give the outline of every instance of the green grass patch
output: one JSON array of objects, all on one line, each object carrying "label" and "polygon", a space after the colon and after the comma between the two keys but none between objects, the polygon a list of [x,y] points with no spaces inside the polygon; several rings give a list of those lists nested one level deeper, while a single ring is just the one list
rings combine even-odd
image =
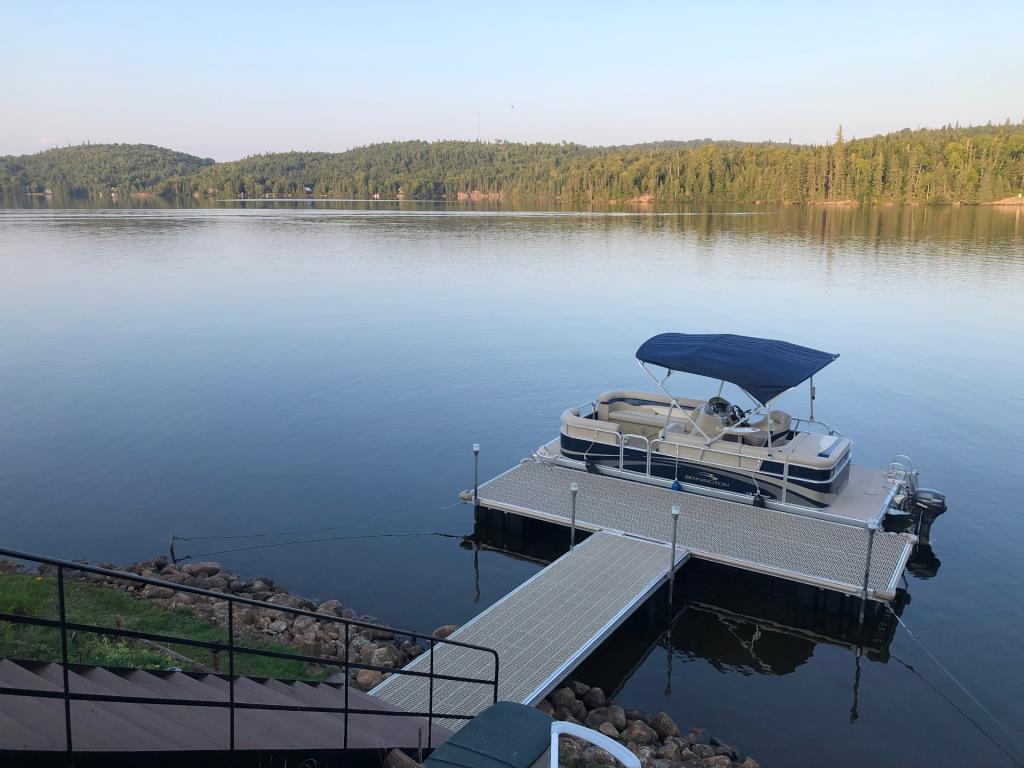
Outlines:
[{"label": "green grass patch", "polygon": [[[185,608],[170,609],[110,587],[67,578],[65,582],[66,613],[69,622],[145,632],[192,640],[227,642],[227,629],[207,623]],[[142,641],[89,632],[69,632],[69,662],[74,663],[155,669],[196,668]],[[57,583],[56,577],[22,573],[0,573],[0,612],[50,619],[59,618]],[[0,657],[28,660],[59,661],[61,657],[59,629],[0,622]],[[235,652],[236,674],[294,679],[321,680],[341,669],[314,667],[301,661],[276,659]],[[295,653],[295,648],[248,633],[236,623],[235,643],[263,650]],[[211,670],[216,667],[212,650],[170,642],[159,643]],[[219,671],[228,672],[228,653],[220,653]]]}]

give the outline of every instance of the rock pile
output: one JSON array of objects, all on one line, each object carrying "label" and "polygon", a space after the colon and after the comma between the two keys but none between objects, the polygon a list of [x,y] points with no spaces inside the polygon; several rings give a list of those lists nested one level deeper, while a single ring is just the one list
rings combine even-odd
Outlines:
[{"label": "rock pile", "polygon": [[[584,725],[622,743],[641,759],[642,768],[758,768],[758,763],[752,758],[741,755],[732,747],[700,728],[694,728],[683,734],[670,716],[663,712],[651,715],[641,710],[625,709],[607,698],[603,690],[578,681],[571,681],[555,691],[537,707],[555,719]],[[559,745],[559,764],[568,768],[605,768],[616,765],[614,757],[604,750],[581,739],[563,736]]]},{"label": "rock pile", "polygon": [[[357,687],[365,691],[377,685],[390,674],[387,670],[400,668],[425,651],[422,645],[411,640],[400,641],[392,630],[350,627],[347,646],[344,624],[330,620],[337,617],[375,624],[379,621],[373,616],[361,615],[334,599],[318,602],[291,593],[267,576],[246,579],[223,569],[216,562],[171,563],[162,555],[147,561],[133,564],[121,569],[112,564],[101,564],[103,568],[125,571],[153,579],[246,598],[266,603],[266,608],[235,604],[234,612],[235,630],[243,635],[268,637],[293,647],[301,654],[329,659],[337,658],[381,668],[353,670],[352,676]],[[171,609],[183,608],[214,625],[227,626],[227,602],[215,598],[178,591],[169,586],[141,585],[120,579],[86,572],[69,572],[68,576],[116,588]],[[280,608],[300,609],[323,615],[324,619],[287,612]],[[438,629],[438,637],[446,636],[456,627],[447,625]],[[40,565],[39,573],[53,572],[53,567]]]}]

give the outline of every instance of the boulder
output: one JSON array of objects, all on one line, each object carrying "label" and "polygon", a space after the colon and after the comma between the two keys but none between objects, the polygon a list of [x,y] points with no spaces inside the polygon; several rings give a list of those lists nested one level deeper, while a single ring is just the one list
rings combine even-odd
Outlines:
[{"label": "boulder", "polygon": [[316,620],[311,617],[303,615],[297,615],[292,622],[294,632],[297,633],[304,632],[311,627],[315,625]]},{"label": "boulder", "polygon": [[633,709],[625,709],[624,713],[627,720],[638,720],[646,724],[649,724],[649,714],[643,710]]},{"label": "boulder", "polygon": [[199,589],[208,590],[210,587],[210,577],[204,574],[197,575],[187,575],[184,582],[187,586],[193,587]]},{"label": "boulder", "polygon": [[650,725],[654,730],[660,740],[680,735],[679,728],[673,719],[666,712],[659,712],[650,719]]},{"label": "boulder", "polygon": [[312,610],[317,606],[311,601],[298,595],[291,595],[285,592],[281,592],[273,595],[267,601],[268,603],[294,609],[308,610]]},{"label": "boulder", "polygon": [[671,741],[664,744],[656,750],[655,755],[657,758],[666,759],[675,762],[680,762],[682,759],[682,750],[677,742]]},{"label": "boulder", "polygon": [[610,724],[610,719],[607,714],[607,710],[603,708],[597,708],[586,714],[584,721],[585,725],[594,730],[599,730],[600,726],[606,723]]},{"label": "boulder", "polygon": [[370,670],[362,669],[357,672],[355,679],[356,685],[364,691],[369,690],[383,681],[383,675],[379,672],[375,670]]},{"label": "boulder", "polygon": [[611,722],[603,722],[597,729],[598,731],[608,737],[614,739],[618,739],[619,735],[619,731],[614,726]]},{"label": "boulder", "polygon": [[266,582],[260,579],[253,579],[245,583],[244,591],[251,593],[269,593],[270,585]]},{"label": "boulder", "polygon": [[714,756],[712,757],[703,759],[700,763],[701,768],[729,768],[731,761],[727,756]]},{"label": "boulder", "polygon": [[338,600],[332,599],[322,603],[316,608],[316,612],[331,615],[337,617],[341,617],[343,610],[343,606]]},{"label": "boulder", "polygon": [[691,746],[695,744],[710,745],[711,741],[711,737],[705,729],[701,728],[693,728],[686,734],[686,740]]},{"label": "boulder", "polygon": [[368,642],[358,650],[358,657],[361,662],[365,664],[370,664],[374,654],[380,647],[376,643]]},{"label": "boulder", "polygon": [[591,746],[586,748],[583,754],[583,763],[585,768],[589,768],[599,766],[616,766],[616,759],[608,752],[596,746]]},{"label": "boulder", "polygon": [[760,768],[760,767],[757,761],[750,757],[746,757],[740,765],[739,768]]},{"label": "boulder", "polygon": [[287,630],[288,626],[287,622],[282,619],[276,619],[269,624],[267,628],[270,633],[275,634],[279,634]]},{"label": "boulder", "polygon": [[541,711],[550,716],[554,717],[554,709],[550,702],[546,699],[542,699],[537,705],[536,708]]},{"label": "boulder", "polygon": [[369,663],[373,665],[388,668],[394,668],[398,665],[401,655],[397,648],[392,645],[385,645],[376,649],[372,655]]},{"label": "boulder", "polygon": [[558,750],[558,764],[567,768],[582,768],[583,764],[583,753],[584,751],[576,741],[564,738],[559,741]]},{"label": "boulder", "polygon": [[237,579],[229,581],[228,588],[232,593],[241,593],[245,591],[245,583]]},{"label": "boulder", "polygon": [[590,709],[602,707],[606,705],[606,698],[602,689],[598,687],[592,687],[586,692],[582,698],[583,703]]},{"label": "boulder", "polygon": [[415,658],[424,652],[424,648],[419,643],[412,641],[406,641],[401,646],[401,650],[410,658]]},{"label": "boulder", "polygon": [[578,698],[582,698],[591,687],[585,683],[577,681],[572,681],[567,684]]},{"label": "boulder", "polygon": [[576,719],[568,708],[563,706],[554,707],[554,719],[561,721],[575,721]]},{"label": "boulder", "polygon": [[610,704],[606,707],[609,720],[616,729],[621,730],[625,728],[627,724],[627,718],[624,710],[621,706],[614,704]]},{"label": "boulder", "polygon": [[718,756],[715,753],[715,748],[709,744],[693,744],[690,748],[692,752],[702,759],[707,759]]},{"label": "boulder", "polygon": [[578,699],[577,699],[568,706],[574,717],[582,722],[586,719],[588,713],[585,705]]},{"label": "boulder", "polygon": [[459,628],[459,625],[453,624],[446,624],[437,628],[432,632],[432,636],[436,639],[446,639]]},{"label": "boulder", "polygon": [[228,580],[219,575],[213,575],[208,578],[208,588],[212,590],[224,592],[228,591]]},{"label": "boulder", "polygon": [[639,720],[635,720],[628,723],[627,727],[622,733],[622,737],[624,741],[633,743],[641,746],[653,744],[658,740],[656,732],[649,726]]},{"label": "boulder", "polygon": [[556,708],[561,706],[566,707],[570,706],[576,699],[575,695],[571,688],[563,687],[556,690],[550,697],[551,702]]},{"label": "boulder", "polygon": [[197,562],[193,563],[189,563],[184,566],[184,571],[191,576],[212,576],[218,574],[221,570],[219,564],[215,562]]},{"label": "boulder", "polygon": [[157,572],[161,572],[168,564],[168,560],[166,556],[158,555],[148,562],[151,569]]}]

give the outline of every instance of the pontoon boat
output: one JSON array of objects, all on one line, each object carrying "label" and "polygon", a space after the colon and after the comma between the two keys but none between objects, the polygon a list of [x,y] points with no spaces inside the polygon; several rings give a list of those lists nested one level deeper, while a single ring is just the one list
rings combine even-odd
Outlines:
[{"label": "pontoon boat", "polygon": [[[877,523],[889,511],[916,505],[940,513],[945,507],[941,494],[917,488],[917,474],[906,457],[898,457],[885,472],[852,465],[852,441],[814,417],[814,376],[839,356],[782,341],[734,335],[664,333],[647,340],[635,355],[661,393],[622,390],[606,392],[592,402],[563,412],[560,439],[538,450],[538,457],[565,465],[673,488],[804,513],[814,510],[825,516]],[[665,387],[673,372],[696,374],[718,382],[717,394],[707,399],[676,397]],[[780,395],[803,382],[809,382],[809,414],[798,419],[772,405]],[[751,400],[747,409],[722,397],[726,382],[735,385]]]}]

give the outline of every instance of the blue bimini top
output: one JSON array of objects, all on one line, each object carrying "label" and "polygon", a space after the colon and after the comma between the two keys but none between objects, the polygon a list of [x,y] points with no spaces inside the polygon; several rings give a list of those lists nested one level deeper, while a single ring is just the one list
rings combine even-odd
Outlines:
[{"label": "blue bimini top", "polygon": [[638,360],[675,371],[690,373],[730,382],[740,387],[761,403],[765,404],[785,391],[803,382],[834,361],[840,355],[820,351],[783,341],[729,334],[699,334],[663,333],[649,339],[641,345],[636,354]]}]

